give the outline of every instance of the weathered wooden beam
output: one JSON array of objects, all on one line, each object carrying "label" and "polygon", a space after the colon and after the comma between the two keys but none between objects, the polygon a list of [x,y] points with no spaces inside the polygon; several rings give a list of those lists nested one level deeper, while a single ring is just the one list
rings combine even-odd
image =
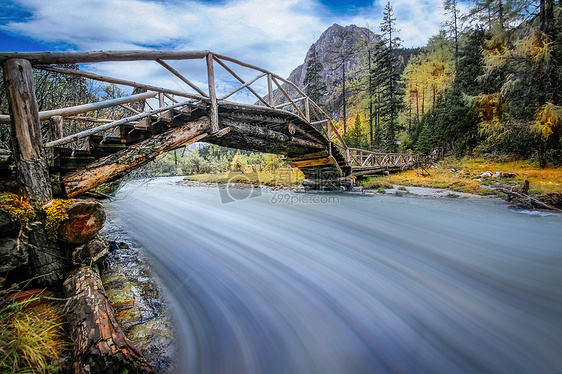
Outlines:
[{"label": "weathered wooden beam", "polygon": [[105,51],[74,52],[22,52],[0,53],[0,64],[10,59],[19,58],[28,60],[33,64],[66,64],[89,63],[111,61],[128,61],[151,60],[161,59],[162,60],[173,60],[200,59],[204,58],[210,51],[168,51],[146,50],[116,51]]},{"label": "weathered wooden beam", "polygon": [[152,160],[159,155],[165,152],[188,145],[205,137],[210,129],[210,122],[207,117],[203,117],[198,120],[151,137],[115,153],[102,158],[86,166],[84,169],[75,171],[62,177],[62,183],[68,197],[73,197],[84,193],[102,184],[119,178],[134,168]]},{"label": "weathered wooden beam", "polygon": [[108,83],[112,83],[116,84],[145,89],[151,91],[161,92],[182,97],[199,100],[206,99],[202,96],[165,88],[122,79],[77,70],[43,65],[39,65],[35,67],[41,70],[54,72],[96,80]]},{"label": "weathered wooden beam", "polygon": [[13,143],[18,183],[21,189],[32,201],[37,208],[52,198],[52,193],[49,179],[47,161],[44,154],[38,108],[34,88],[33,70],[29,61],[20,59],[12,59],[6,61],[3,66],[5,87],[8,100],[10,115],[12,119],[11,126],[13,137]]},{"label": "weathered wooden beam", "polygon": [[223,118],[221,123],[247,135],[269,139],[277,142],[292,143],[301,146],[319,149],[325,148],[324,144],[317,143],[286,135],[282,133],[259,126],[255,126]]},{"label": "weathered wooden beam", "polygon": [[215,83],[213,59],[213,54],[209,53],[206,58],[207,63],[208,83],[209,96],[211,103],[210,111],[211,125],[212,132],[218,132],[219,130],[218,107]]},{"label": "weathered wooden beam", "polygon": [[307,167],[316,166],[335,165],[337,164],[336,160],[332,157],[326,157],[324,158],[313,159],[298,161],[294,161],[290,162],[290,166],[296,168]]},{"label": "weathered wooden beam", "polygon": [[268,77],[268,96],[269,106],[273,107],[274,105],[273,89],[273,85],[272,76],[270,72],[267,77]]},{"label": "weathered wooden beam", "polygon": [[86,137],[93,134],[113,128],[123,124],[135,121],[146,117],[178,107],[183,106],[189,104],[189,101],[184,102],[142,113],[129,117],[111,122],[104,125],[99,126],[95,128],[85,130],[55,141],[52,141],[45,144],[45,147],[50,147],[59,146],[80,138]]},{"label": "weathered wooden beam", "polygon": [[289,162],[295,161],[299,161],[307,159],[311,159],[324,158],[329,156],[328,152],[324,151],[315,153],[310,154],[306,154],[298,157],[294,157],[286,158],[283,160]]},{"label": "weathered wooden beam", "polygon": [[45,220],[40,209],[44,202],[49,201],[52,197],[52,191],[48,171],[48,164],[43,147],[38,109],[34,89],[33,70],[28,60],[12,59],[6,61],[3,65],[5,86],[11,118],[12,141],[16,170],[17,183],[21,192],[29,197],[38,213],[33,221],[28,224],[28,236],[24,241],[30,256],[33,270],[38,279],[39,283],[45,286],[54,285],[60,281],[66,264],[61,248],[55,243],[48,240],[45,231]]},{"label": "weathered wooden beam", "polygon": [[175,69],[165,62],[160,59],[156,59],[156,63],[157,62],[177,77],[197,92],[201,95],[208,98],[208,94],[203,91],[198,87],[186,78]]}]

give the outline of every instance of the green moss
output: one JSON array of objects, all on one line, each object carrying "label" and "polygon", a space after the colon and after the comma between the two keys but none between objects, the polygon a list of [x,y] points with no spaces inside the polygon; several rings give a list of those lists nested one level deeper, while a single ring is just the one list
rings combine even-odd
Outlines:
[{"label": "green moss", "polygon": [[59,226],[62,222],[69,218],[67,213],[67,209],[73,204],[72,200],[60,199],[55,199],[49,203],[45,210],[46,216],[46,223],[45,230],[48,238],[53,241],[57,241],[58,231]]},{"label": "green moss", "polygon": [[22,227],[26,225],[31,220],[35,217],[35,212],[33,207],[27,198],[13,193],[6,192],[4,193],[0,193],[0,207],[7,212],[12,218],[20,223]]}]

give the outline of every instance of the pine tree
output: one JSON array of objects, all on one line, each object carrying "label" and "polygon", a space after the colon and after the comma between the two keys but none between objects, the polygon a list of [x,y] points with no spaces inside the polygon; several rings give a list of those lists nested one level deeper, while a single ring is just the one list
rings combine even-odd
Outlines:
[{"label": "pine tree", "polygon": [[323,66],[318,59],[318,56],[316,52],[316,44],[313,44],[311,48],[309,60],[307,61],[305,77],[303,82],[305,87],[304,90],[306,94],[311,100],[320,105],[323,101],[323,97],[325,93],[326,89],[326,85],[323,80],[321,74],[323,70]]},{"label": "pine tree", "polygon": [[398,114],[402,106],[401,97],[402,93],[399,86],[399,81],[400,77],[397,68],[399,62],[397,57],[393,52],[402,45],[400,38],[396,37],[397,30],[395,24],[394,13],[390,2],[388,2],[383,13],[383,20],[380,25],[381,35],[381,41],[378,46],[378,52],[372,72],[372,83],[371,90],[376,98],[377,106],[376,110],[380,116],[380,120],[385,126],[385,140],[387,147],[390,152],[395,152],[396,148],[396,139],[398,123]]}]

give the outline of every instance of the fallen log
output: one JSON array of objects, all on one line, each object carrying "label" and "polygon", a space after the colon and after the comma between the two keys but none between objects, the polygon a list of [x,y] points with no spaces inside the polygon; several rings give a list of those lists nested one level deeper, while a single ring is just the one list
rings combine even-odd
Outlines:
[{"label": "fallen log", "polygon": [[84,168],[63,176],[61,183],[62,183],[68,197],[73,197],[84,193],[102,184],[119,178],[132,169],[152,160],[159,155],[165,152],[188,145],[201,139],[210,128],[210,123],[209,118],[203,117],[195,121],[160,134],[155,135],[143,141],[95,161]]},{"label": "fallen log", "polygon": [[[523,193],[510,190],[506,188],[500,187],[496,187],[495,189],[507,195],[510,199],[517,199],[530,207],[536,207],[554,211],[562,213],[562,210],[542,202]],[[528,191],[528,184],[527,189]]]},{"label": "fallen log", "polygon": [[65,293],[69,300],[66,307],[66,314],[69,331],[73,342],[72,361],[72,369],[75,374],[118,373],[153,373],[153,367],[143,357],[131,341],[127,339],[117,322],[112,308],[99,276],[91,267],[82,267],[73,275],[65,281],[63,285]]}]

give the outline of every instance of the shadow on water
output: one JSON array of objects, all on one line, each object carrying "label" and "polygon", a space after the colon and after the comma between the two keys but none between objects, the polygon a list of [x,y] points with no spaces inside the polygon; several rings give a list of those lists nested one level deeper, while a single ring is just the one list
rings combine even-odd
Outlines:
[{"label": "shadow on water", "polygon": [[498,202],[449,199],[341,196],[330,202],[280,201],[280,194],[292,193],[263,191],[253,198],[222,204],[217,188],[176,186],[177,179],[162,178],[145,183],[131,182],[117,194],[117,199],[109,204],[110,212],[151,254],[155,269],[172,295],[176,315],[180,373],[562,373],[562,215],[537,216],[511,211]]}]

